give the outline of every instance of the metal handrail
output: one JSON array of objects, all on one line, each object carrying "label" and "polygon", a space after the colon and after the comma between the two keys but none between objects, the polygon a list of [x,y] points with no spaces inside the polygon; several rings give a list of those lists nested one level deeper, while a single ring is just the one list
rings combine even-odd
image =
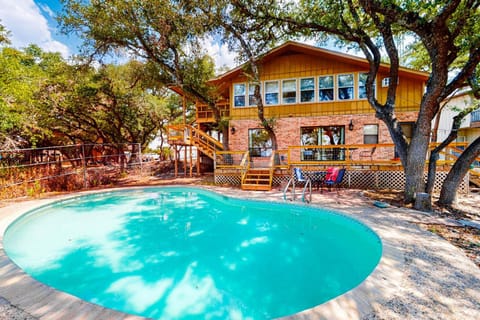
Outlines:
[{"label": "metal handrail", "polygon": [[[307,179],[305,183],[305,185],[302,192],[302,202],[306,202],[311,203],[312,197],[312,187],[311,180],[309,179]],[[308,186],[309,188],[309,200],[307,201],[305,201],[305,193]]]},{"label": "metal handrail", "polygon": [[[312,199],[312,185],[311,181],[308,177],[305,181],[305,184],[302,191],[302,198],[301,196],[302,202],[304,202],[311,203]],[[286,202],[287,198],[287,196],[286,195],[290,186],[291,183],[292,185],[292,201],[295,201],[296,196],[295,191],[295,180],[296,180],[295,176],[292,176],[289,180],[283,192],[283,198]],[[305,194],[308,187],[309,193],[309,199],[307,200],[306,201]]]}]

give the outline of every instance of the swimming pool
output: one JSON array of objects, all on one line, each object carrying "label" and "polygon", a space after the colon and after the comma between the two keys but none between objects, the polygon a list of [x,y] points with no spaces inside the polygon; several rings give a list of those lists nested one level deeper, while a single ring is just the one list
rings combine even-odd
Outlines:
[{"label": "swimming pool", "polygon": [[84,196],[62,201],[31,211],[9,226],[4,238],[5,250],[13,261],[35,278],[51,286],[91,302],[129,313],[155,318],[263,319],[288,315],[317,305],[344,293],[356,286],[368,276],[378,263],[382,250],[379,238],[366,226],[343,215],[306,206],[234,199],[196,188],[163,187],[118,191]]}]

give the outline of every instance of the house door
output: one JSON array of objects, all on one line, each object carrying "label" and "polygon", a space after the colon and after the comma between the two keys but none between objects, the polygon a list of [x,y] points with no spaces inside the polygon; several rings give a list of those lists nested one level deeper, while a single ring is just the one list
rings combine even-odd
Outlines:
[{"label": "house door", "polygon": [[271,156],[272,152],[272,143],[269,135],[267,131],[263,129],[249,129],[249,151],[251,157],[267,157]]}]

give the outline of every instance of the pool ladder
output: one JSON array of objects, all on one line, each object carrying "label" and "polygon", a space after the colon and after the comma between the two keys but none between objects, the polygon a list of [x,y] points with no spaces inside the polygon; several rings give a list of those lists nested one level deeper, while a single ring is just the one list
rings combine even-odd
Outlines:
[{"label": "pool ladder", "polygon": [[[302,202],[311,203],[312,197],[312,184],[310,179],[305,179],[305,180],[301,182],[304,184],[303,189],[301,195]],[[295,183],[296,178],[295,177],[291,177],[288,182],[283,192],[283,199],[287,201],[287,193],[290,186],[291,184],[292,186],[292,192],[291,190],[292,196],[291,201],[295,201],[296,197],[296,191],[295,193],[296,188]],[[308,199],[306,199],[306,194],[308,191]]]}]

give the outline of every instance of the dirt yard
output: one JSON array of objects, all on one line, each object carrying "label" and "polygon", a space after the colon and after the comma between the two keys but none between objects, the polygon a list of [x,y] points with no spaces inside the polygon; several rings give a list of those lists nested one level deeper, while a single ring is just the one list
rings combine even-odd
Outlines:
[{"label": "dirt yard", "polygon": [[[420,227],[433,233],[437,234],[463,250],[470,259],[480,268],[480,229],[455,223],[441,223],[419,224]],[[434,202],[432,215],[454,221],[461,221],[465,220],[476,221],[480,226],[480,194],[476,193],[471,193],[470,195],[458,195],[458,202],[454,208],[447,209],[438,207]],[[403,193],[398,191],[384,190],[386,191],[368,191],[363,194],[371,199],[386,202],[392,205],[399,207],[403,205]]]}]

